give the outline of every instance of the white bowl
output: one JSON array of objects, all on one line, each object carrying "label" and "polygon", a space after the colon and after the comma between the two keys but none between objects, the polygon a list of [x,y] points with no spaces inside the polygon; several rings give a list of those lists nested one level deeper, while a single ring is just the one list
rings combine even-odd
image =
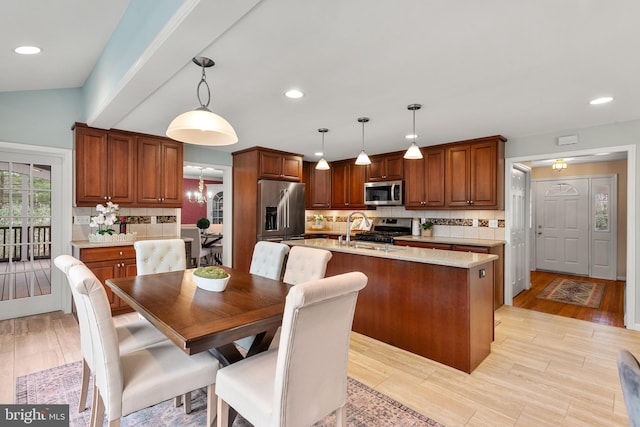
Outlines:
[{"label": "white bowl", "polygon": [[213,279],[205,278],[193,275],[193,279],[197,286],[202,289],[209,291],[213,291],[218,292],[224,291],[228,282],[230,278],[230,274],[228,277],[221,279]]}]

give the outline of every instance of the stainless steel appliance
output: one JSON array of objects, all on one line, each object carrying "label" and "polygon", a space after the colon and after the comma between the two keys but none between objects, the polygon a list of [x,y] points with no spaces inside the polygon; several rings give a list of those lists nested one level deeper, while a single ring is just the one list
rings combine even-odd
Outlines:
[{"label": "stainless steel appliance", "polygon": [[305,184],[271,180],[258,180],[258,213],[257,240],[264,240],[277,241],[304,238],[305,226]]},{"label": "stainless steel appliance", "polygon": [[371,231],[357,233],[354,238],[355,240],[382,243],[394,243],[394,237],[409,235],[411,235],[411,218],[375,218],[373,221],[373,227]]},{"label": "stainless steel appliance", "polygon": [[403,205],[403,181],[384,181],[382,182],[368,182],[364,184],[364,192],[365,204],[370,205]]}]

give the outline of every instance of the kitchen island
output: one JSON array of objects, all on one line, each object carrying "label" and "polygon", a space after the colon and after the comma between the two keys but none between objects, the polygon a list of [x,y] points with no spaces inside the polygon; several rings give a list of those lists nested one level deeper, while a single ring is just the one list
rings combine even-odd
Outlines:
[{"label": "kitchen island", "polygon": [[333,256],[327,267],[327,276],[353,271],[361,271],[369,277],[368,285],[359,293],[352,330],[447,365],[468,373],[472,372],[490,352],[494,329],[493,306],[493,280],[495,255],[355,242],[350,247],[340,246],[335,239],[308,239],[283,242],[290,245],[302,245],[330,250]]}]

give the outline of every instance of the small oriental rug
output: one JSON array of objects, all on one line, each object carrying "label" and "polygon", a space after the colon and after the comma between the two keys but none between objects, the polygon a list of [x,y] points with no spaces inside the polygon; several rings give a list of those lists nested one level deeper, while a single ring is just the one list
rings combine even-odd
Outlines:
[{"label": "small oriental rug", "polygon": [[[16,404],[69,404],[70,427],[89,427],[90,408],[81,413],[77,413],[81,374],[81,362],[75,362],[69,364],[19,377],[16,382]],[[443,425],[410,409],[387,396],[376,391],[349,377],[348,382],[347,427],[373,427],[394,426],[411,427],[430,426],[443,427]],[[121,427],[146,426],[160,427],[165,426],[202,426],[206,424],[206,390],[202,389],[192,392],[192,414],[185,414],[182,407],[175,408],[172,401],[166,401],[122,418]],[[324,427],[335,426],[335,416],[332,414],[315,424],[314,427]],[[250,423],[238,416],[233,425],[235,427],[251,427]],[[90,384],[87,402],[91,402],[92,383]]]},{"label": "small oriental rug", "polygon": [[568,279],[556,278],[542,291],[538,294],[536,298],[565,303],[592,308],[598,308],[600,304],[604,289],[605,283],[600,283],[590,282]]}]

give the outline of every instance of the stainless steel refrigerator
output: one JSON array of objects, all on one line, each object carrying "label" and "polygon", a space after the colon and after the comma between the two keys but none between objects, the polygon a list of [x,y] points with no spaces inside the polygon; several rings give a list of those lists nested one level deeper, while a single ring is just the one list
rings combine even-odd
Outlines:
[{"label": "stainless steel refrigerator", "polygon": [[304,238],[305,226],[305,184],[270,180],[258,180],[258,197],[257,240],[279,241]]}]

